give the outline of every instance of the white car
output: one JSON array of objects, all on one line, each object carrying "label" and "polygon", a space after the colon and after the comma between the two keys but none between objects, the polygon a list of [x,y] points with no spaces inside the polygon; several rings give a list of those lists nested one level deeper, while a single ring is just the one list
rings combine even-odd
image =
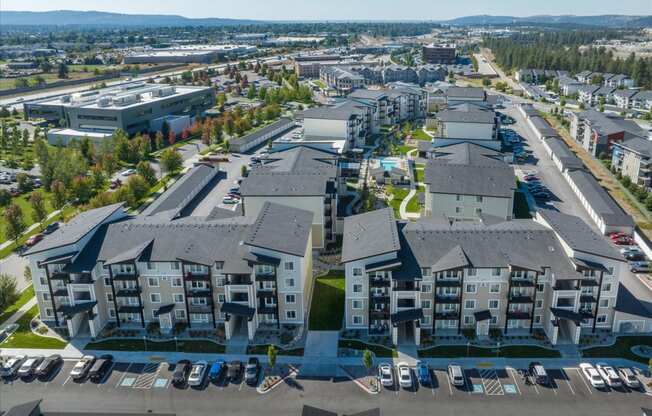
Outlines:
[{"label": "white car", "polygon": [[201,386],[204,380],[206,371],[208,364],[206,361],[197,361],[192,367],[188,380],[187,384],[190,386]]},{"label": "white car", "polygon": [[633,389],[638,389],[642,386],[640,382],[631,368],[625,367],[618,367],[618,373],[621,379],[626,386]]},{"label": "white car", "polygon": [[72,369],[70,373],[71,377],[76,380],[84,378],[95,361],[95,357],[91,355],[87,355],[82,357],[75,365]]},{"label": "white car", "polygon": [[605,382],[598,371],[589,363],[580,363],[579,367],[585,377],[590,383],[593,387],[598,388],[603,388],[606,386]]},{"label": "white car", "polygon": [[407,363],[403,362],[398,364],[398,373],[399,383],[401,387],[406,388],[411,388],[413,385],[412,376],[410,368]]},{"label": "white car", "polygon": [[383,386],[390,387],[394,385],[392,366],[386,363],[380,365],[378,369],[379,377],[380,381]]},{"label": "white car", "polygon": [[120,175],[126,177],[130,176],[136,173],[136,171],[137,170],[129,168],[131,169],[127,169],[121,172]]},{"label": "white car", "polygon": [[620,387],[622,384],[617,372],[613,367],[605,363],[596,363],[596,368],[600,375],[606,382],[608,386],[613,388]]},{"label": "white car", "polygon": [[27,358],[25,355],[19,355],[10,359],[6,362],[0,367],[0,377],[13,377]]},{"label": "white car", "polygon": [[37,357],[32,357],[23,362],[22,366],[18,369],[18,377],[30,377],[45,358],[42,356],[35,356]]}]

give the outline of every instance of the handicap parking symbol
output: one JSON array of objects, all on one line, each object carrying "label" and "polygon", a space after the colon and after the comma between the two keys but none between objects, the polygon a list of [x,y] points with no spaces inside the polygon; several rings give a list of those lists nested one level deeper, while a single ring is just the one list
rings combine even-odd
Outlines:
[{"label": "handicap parking symbol", "polygon": [[154,388],[166,388],[167,386],[167,379],[163,378],[157,378],[153,385]]},{"label": "handicap parking symbol", "polygon": [[136,379],[137,378],[131,377],[125,377],[121,383],[122,388],[123,387],[131,387],[135,383]]},{"label": "handicap parking symbol", "polygon": [[479,394],[483,393],[484,389],[482,384],[473,384],[473,393],[479,393]]},{"label": "handicap parking symbol", "polygon": [[509,394],[515,394],[517,393],[516,386],[512,384],[504,384],[503,387],[504,391]]}]

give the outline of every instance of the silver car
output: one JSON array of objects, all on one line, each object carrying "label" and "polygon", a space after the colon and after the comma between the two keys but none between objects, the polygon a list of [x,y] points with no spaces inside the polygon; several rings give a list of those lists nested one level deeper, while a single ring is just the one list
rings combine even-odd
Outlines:
[{"label": "silver car", "polygon": [[17,372],[27,358],[25,355],[19,355],[10,359],[6,362],[0,367],[0,377],[13,377]]},{"label": "silver car", "polygon": [[45,358],[42,356],[35,356],[37,357],[32,357],[23,362],[21,366],[18,371],[18,377],[29,377],[33,375],[36,369],[41,363]]}]

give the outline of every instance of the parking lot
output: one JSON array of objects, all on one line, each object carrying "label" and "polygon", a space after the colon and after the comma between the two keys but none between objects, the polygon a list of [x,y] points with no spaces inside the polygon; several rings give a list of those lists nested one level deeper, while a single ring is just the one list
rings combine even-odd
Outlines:
[{"label": "parking lot", "polygon": [[167,363],[136,363],[116,362],[99,382],[73,380],[69,375],[75,361],[65,361],[61,368],[45,380],[6,380],[0,387],[0,408],[43,397],[46,404],[53,403],[53,408],[64,407],[71,410],[85,410],[105,407],[115,411],[173,411],[179,414],[250,414],[260,411],[274,415],[298,415],[303,404],[344,412],[359,411],[379,406],[385,414],[420,414],[429,406],[437,406],[444,413],[481,411],[488,415],[520,415],[525,405],[530,406],[529,414],[545,414],[602,415],[638,415],[639,408],[652,403],[652,393],[624,388],[616,390],[598,390],[590,386],[577,367],[547,369],[550,380],[548,385],[540,385],[524,379],[523,369],[505,368],[468,368],[464,370],[464,386],[454,386],[444,368],[430,369],[430,382],[421,386],[416,380],[412,388],[385,387],[376,395],[369,394],[348,379],[316,380],[291,377],[266,394],[262,394],[240,380],[232,384],[223,379],[214,384],[206,380],[201,387],[176,387],[171,384],[175,366]]}]

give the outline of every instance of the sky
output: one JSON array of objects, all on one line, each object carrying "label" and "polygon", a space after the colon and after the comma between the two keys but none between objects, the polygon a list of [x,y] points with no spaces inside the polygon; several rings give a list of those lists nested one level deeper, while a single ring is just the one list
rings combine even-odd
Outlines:
[{"label": "sky", "polygon": [[609,14],[652,15],[652,0],[621,0],[617,2],[609,0],[547,0],[543,1],[531,0],[210,0],[206,1],[196,0],[28,0],[1,0],[0,10],[43,11],[56,9],[77,10],[93,10],[135,14],[176,14],[188,17],[212,17],[241,18],[267,20],[443,20],[457,17],[481,14],[518,16],[528,16],[540,14],[560,15],[565,14],[586,15]]}]

